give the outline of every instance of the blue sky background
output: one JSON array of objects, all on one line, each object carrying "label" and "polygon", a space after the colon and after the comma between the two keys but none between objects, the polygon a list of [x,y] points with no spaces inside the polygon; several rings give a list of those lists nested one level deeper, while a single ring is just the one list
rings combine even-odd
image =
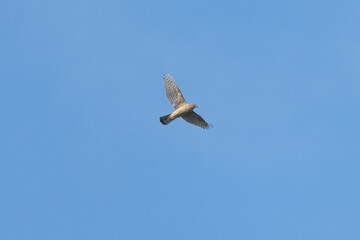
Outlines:
[{"label": "blue sky background", "polygon": [[[285,239],[360,239],[360,110],[360,1],[307,0],[291,1],[189,1],[77,1],[1,1],[0,6],[0,145],[0,239],[87,239],[167,239]],[[161,125],[158,118],[172,111],[165,95],[162,77],[165,72],[173,75],[187,100],[198,105],[197,112],[215,126],[210,130],[202,130],[179,119],[166,126]]]}]

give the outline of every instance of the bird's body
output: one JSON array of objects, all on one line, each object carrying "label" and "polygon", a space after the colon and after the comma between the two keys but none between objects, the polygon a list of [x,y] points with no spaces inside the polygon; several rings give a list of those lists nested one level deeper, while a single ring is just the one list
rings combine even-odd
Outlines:
[{"label": "bird's body", "polygon": [[204,119],[192,110],[197,107],[196,104],[188,104],[185,100],[180,90],[176,85],[174,79],[168,74],[164,75],[165,88],[167,97],[170,103],[174,105],[175,111],[170,114],[160,117],[160,122],[165,125],[169,124],[172,121],[177,118],[182,117],[186,121],[197,126],[207,129],[211,127]]},{"label": "bird's body", "polygon": [[178,107],[175,111],[171,113],[169,117],[170,119],[174,119],[180,117],[181,117],[192,111],[193,111],[193,109],[197,106],[194,104],[188,104],[186,103]]},{"label": "bird's body", "polygon": [[196,106],[195,104],[189,104],[185,103],[180,106],[173,112],[170,114],[166,115],[162,117],[160,117],[160,121],[165,125],[169,124],[171,121],[177,118],[182,117],[192,111]]}]

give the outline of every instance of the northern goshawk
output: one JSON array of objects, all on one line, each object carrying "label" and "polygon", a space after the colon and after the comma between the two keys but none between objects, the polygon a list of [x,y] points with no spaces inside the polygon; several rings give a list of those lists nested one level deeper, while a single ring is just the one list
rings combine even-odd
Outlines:
[{"label": "northern goshawk", "polygon": [[197,107],[196,104],[188,104],[185,100],[180,90],[176,85],[174,80],[170,74],[164,74],[164,81],[165,85],[166,95],[169,101],[175,109],[172,113],[164,116],[160,117],[160,122],[165,125],[169,124],[172,121],[177,118],[181,117],[187,122],[203,128],[208,130],[212,125],[208,124],[202,117],[192,110]]}]

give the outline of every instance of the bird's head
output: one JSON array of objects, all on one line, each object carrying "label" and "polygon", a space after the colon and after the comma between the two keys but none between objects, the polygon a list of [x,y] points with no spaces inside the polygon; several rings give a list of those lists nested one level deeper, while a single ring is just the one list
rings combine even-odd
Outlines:
[{"label": "bird's head", "polygon": [[191,104],[193,108],[197,108],[198,106],[195,104]]}]

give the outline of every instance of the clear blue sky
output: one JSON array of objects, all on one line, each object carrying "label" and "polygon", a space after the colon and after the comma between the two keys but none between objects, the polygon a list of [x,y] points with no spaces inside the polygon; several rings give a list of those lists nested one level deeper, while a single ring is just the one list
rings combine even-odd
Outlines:
[{"label": "clear blue sky", "polygon": [[[307,0],[289,1],[204,1],[113,1],[36,0],[32,1],[1,1],[0,6],[0,145],[0,240],[65,240],[119,239],[130,240],[251,239],[255,240],[360,239],[360,1]],[[166,72],[173,75],[187,100],[198,105],[197,112],[215,126],[210,130],[204,130],[178,119],[167,126],[160,125],[159,116],[169,113],[172,109],[165,96],[162,77]]]}]

